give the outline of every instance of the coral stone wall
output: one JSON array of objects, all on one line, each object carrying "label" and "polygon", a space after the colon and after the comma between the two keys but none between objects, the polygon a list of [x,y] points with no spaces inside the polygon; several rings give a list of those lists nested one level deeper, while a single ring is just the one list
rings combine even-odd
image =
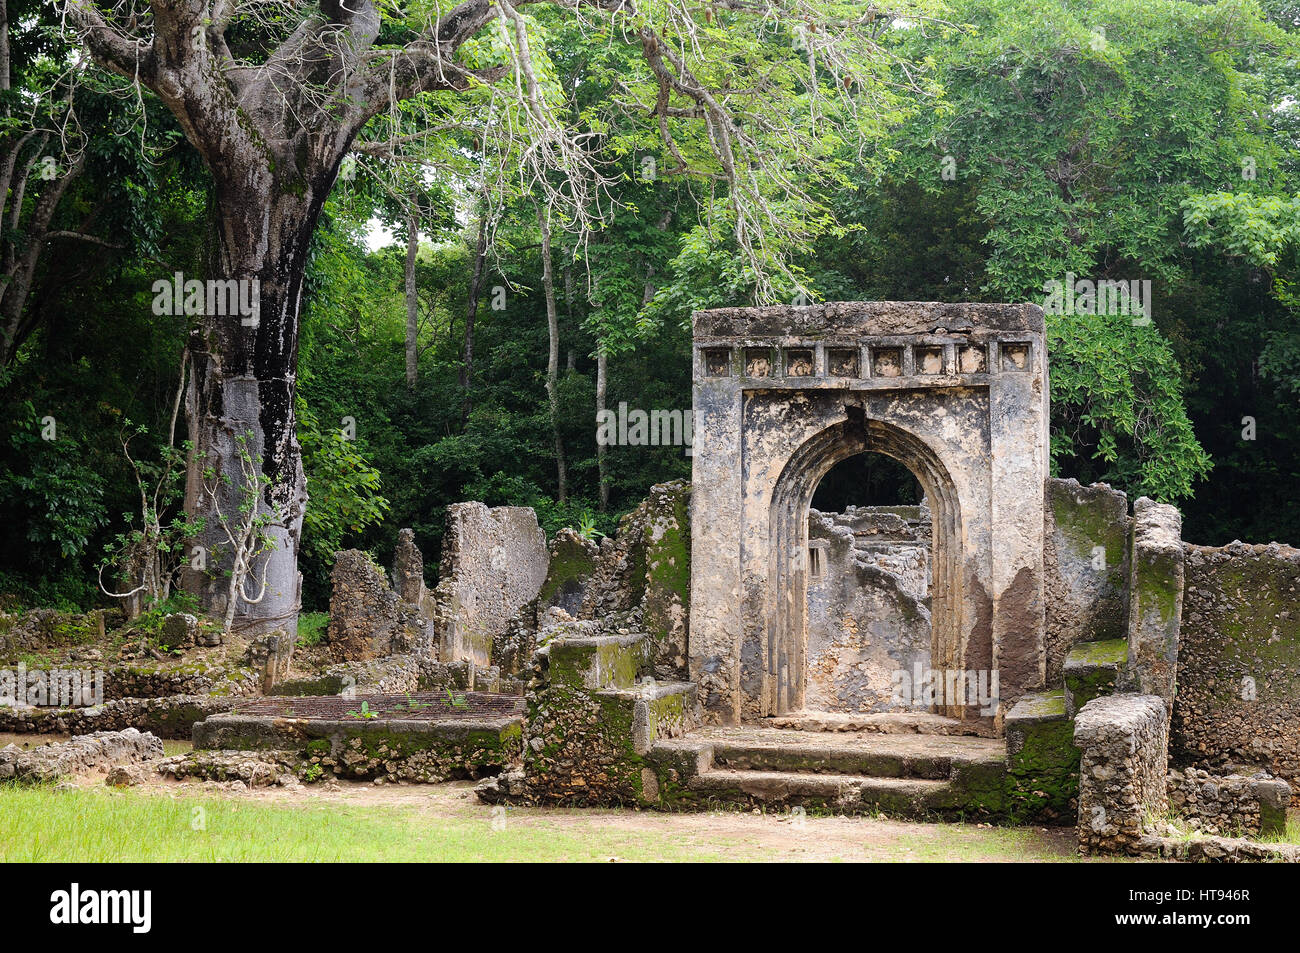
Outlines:
[{"label": "coral stone wall", "polygon": [[493,638],[503,632],[520,609],[537,597],[547,576],[549,561],[545,533],[539,526],[534,511],[528,507],[488,507],[478,501],[449,505],[438,584],[435,595],[439,616],[437,627],[440,658],[444,661],[468,659],[480,665],[489,665]]},{"label": "coral stone wall", "polygon": [[1224,547],[1186,546],[1184,599],[1178,665],[1178,692],[1173,711],[1172,748],[1176,762],[1212,768],[1266,769],[1300,790],[1300,549],[1279,544],[1257,545],[1234,543]]},{"label": "coral stone wall", "polygon": [[1048,479],[1044,561],[1045,581],[1045,634],[1048,685],[1060,684],[1065,656],[1076,642],[1126,638],[1129,515],[1126,495],[1103,484],[1081,486],[1076,480]]},{"label": "coral stone wall", "polygon": [[1167,713],[1162,698],[1152,695],[1113,695],[1091,699],[1079,712],[1075,721],[1074,743],[1081,751],[1079,790],[1078,838],[1083,853],[1137,853],[1149,816],[1163,815],[1167,811],[1166,774],[1168,747]]}]

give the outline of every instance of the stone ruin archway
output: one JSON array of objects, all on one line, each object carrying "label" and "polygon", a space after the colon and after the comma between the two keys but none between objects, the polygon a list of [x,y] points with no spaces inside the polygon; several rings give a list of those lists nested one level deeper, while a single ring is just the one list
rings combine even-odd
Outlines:
[{"label": "stone ruin archway", "polygon": [[[930,498],[936,520],[931,668],[939,678],[952,671],[996,673],[1003,708],[1026,692],[1042,687],[1045,676],[1043,582],[1044,487],[1047,474],[1047,380],[1042,311],[1033,305],[1007,305],[870,302],[702,311],[694,316],[694,389],[695,429],[692,519],[691,677],[699,685],[706,718],[721,723],[747,722],[800,708],[805,698],[806,509],[819,479],[835,462],[865,450],[883,452],[908,465]],[[957,717],[978,718],[981,713],[961,704],[938,709]]]}]

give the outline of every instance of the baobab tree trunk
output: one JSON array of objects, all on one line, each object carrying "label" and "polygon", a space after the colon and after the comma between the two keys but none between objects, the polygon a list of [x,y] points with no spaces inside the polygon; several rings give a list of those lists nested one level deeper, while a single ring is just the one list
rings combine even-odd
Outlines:
[{"label": "baobab tree trunk", "polygon": [[[330,182],[317,182],[291,189],[277,181],[268,164],[243,168],[240,175],[216,177],[217,242],[210,276],[257,288],[257,316],[204,314],[191,334],[192,374],[186,402],[188,427],[193,447],[187,471],[186,513],[204,520],[204,529],[193,539],[182,582],[212,617],[232,619],[231,628],[250,634],[281,629],[295,634],[302,583],[297,564],[307,492],[296,430],[295,401],[300,297],[310,238]],[[250,559],[247,577],[233,588],[229,576],[236,554],[221,521],[237,521],[241,504],[255,491],[262,527],[260,535],[266,549]],[[252,456],[263,479],[261,486],[250,488],[240,456],[245,450]]]}]

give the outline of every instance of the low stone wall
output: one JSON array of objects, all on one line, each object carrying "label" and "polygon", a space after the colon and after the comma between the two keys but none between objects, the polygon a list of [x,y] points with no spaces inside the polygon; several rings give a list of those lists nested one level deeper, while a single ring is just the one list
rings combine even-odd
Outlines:
[{"label": "low stone wall", "polygon": [[1171,745],[1176,763],[1225,772],[1236,771],[1249,774],[1261,769],[1287,780],[1300,792],[1300,549],[1279,544],[1249,545],[1236,542],[1222,548],[1186,545],[1186,580],[1178,666],[1178,693],[1174,707]]},{"label": "low stone wall", "polygon": [[0,662],[16,660],[25,654],[67,649],[90,644],[104,637],[107,616],[116,622],[122,615],[116,611],[107,612],[100,610],[84,614],[65,613],[54,609],[34,609],[21,612],[7,613],[0,611]]},{"label": "low stone wall", "polygon": [[[222,783],[241,782],[248,787],[291,787],[303,780],[318,780],[324,777],[323,772],[310,772],[306,770],[304,757],[296,753],[287,751],[266,751],[196,750],[160,760],[155,767],[158,774],[176,780],[198,780]],[[109,784],[115,780],[110,776]]]},{"label": "low stone wall", "polygon": [[150,733],[142,733],[132,727],[121,731],[104,731],[72,737],[69,741],[52,743],[24,751],[12,744],[0,750],[0,780],[14,780],[32,782],[55,782],[67,776],[163,758],[164,751],[161,739]]},{"label": "low stone wall", "polygon": [[371,696],[353,702],[359,710],[365,702],[374,717],[304,717],[294,708],[343,708],[349,703],[323,699],[309,704],[289,698],[266,699],[250,710],[216,715],[195,726],[193,736],[196,754],[174,770],[204,777],[210,766],[226,764],[197,751],[289,752],[303,759],[299,776],[312,781],[328,774],[355,779],[432,782],[461,778],[477,779],[498,772],[521,757],[520,701],[479,694],[466,696],[460,701],[473,710],[465,714],[448,714],[449,706],[426,694],[411,699],[423,707],[415,710],[403,709],[404,700]]},{"label": "low stone wall", "polygon": [[1080,750],[1078,837],[1083,853],[1135,853],[1146,832],[1148,818],[1163,816],[1167,809],[1166,782],[1168,742],[1167,715],[1163,699],[1154,695],[1117,695],[1095,698],[1082,707],[1075,718],[1074,743]]},{"label": "low stone wall", "polygon": [[1268,778],[1249,778],[1239,775],[1219,776],[1190,767],[1184,770],[1174,769],[1168,773],[1167,786],[1170,813],[1191,827],[1212,834],[1246,834],[1266,836],[1281,834],[1286,830],[1287,810],[1291,800],[1291,791],[1286,782]]},{"label": "low stone wall", "polygon": [[1083,487],[1076,480],[1047,479],[1044,562],[1045,634],[1048,685],[1060,684],[1065,657],[1075,642],[1126,638],[1128,564],[1128,539],[1131,522],[1126,495],[1102,483]]},{"label": "low stone wall", "polygon": [[238,703],[237,698],[187,695],[162,698],[125,699],[85,708],[0,708],[0,732],[23,734],[86,734],[98,731],[119,731],[129,727],[150,732],[163,738],[189,740],[194,724],[214,714],[227,711]]},{"label": "low stone wall", "polygon": [[237,697],[255,694],[260,690],[261,677],[258,671],[250,667],[231,668],[199,665],[174,668],[147,668],[121,667],[108,670],[104,678],[104,700],[159,698],[180,695],[212,694]]},{"label": "low stone wall", "polygon": [[1154,859],[1204,863],[1268,862],[1277,863],[1300,863],[1300,846],[1276,843],[1260,843],[1247,839],[1212,836],[1198,837],[1153,835],[1142,837],[1134,853],[1139,856]]}]

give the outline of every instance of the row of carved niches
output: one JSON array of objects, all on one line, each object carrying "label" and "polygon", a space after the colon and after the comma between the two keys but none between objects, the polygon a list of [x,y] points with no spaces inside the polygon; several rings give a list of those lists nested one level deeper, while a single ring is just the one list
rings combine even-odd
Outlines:
[{"label": "row of carved niches", "polygon": [[[985,343],[911,344],[864,345],[788,346],[702,347],[704,376],[721,377],[741,376],[747,378],[772,378],[789,379],[823,377],[852,379],[990,374],[990,345]],[[1025,341],[1000,341],[996,346],[998,369],[1006,373],[1025,372],[1031,369],[1030,343]],[[824,353],[819,367],[819,349]]]}]

